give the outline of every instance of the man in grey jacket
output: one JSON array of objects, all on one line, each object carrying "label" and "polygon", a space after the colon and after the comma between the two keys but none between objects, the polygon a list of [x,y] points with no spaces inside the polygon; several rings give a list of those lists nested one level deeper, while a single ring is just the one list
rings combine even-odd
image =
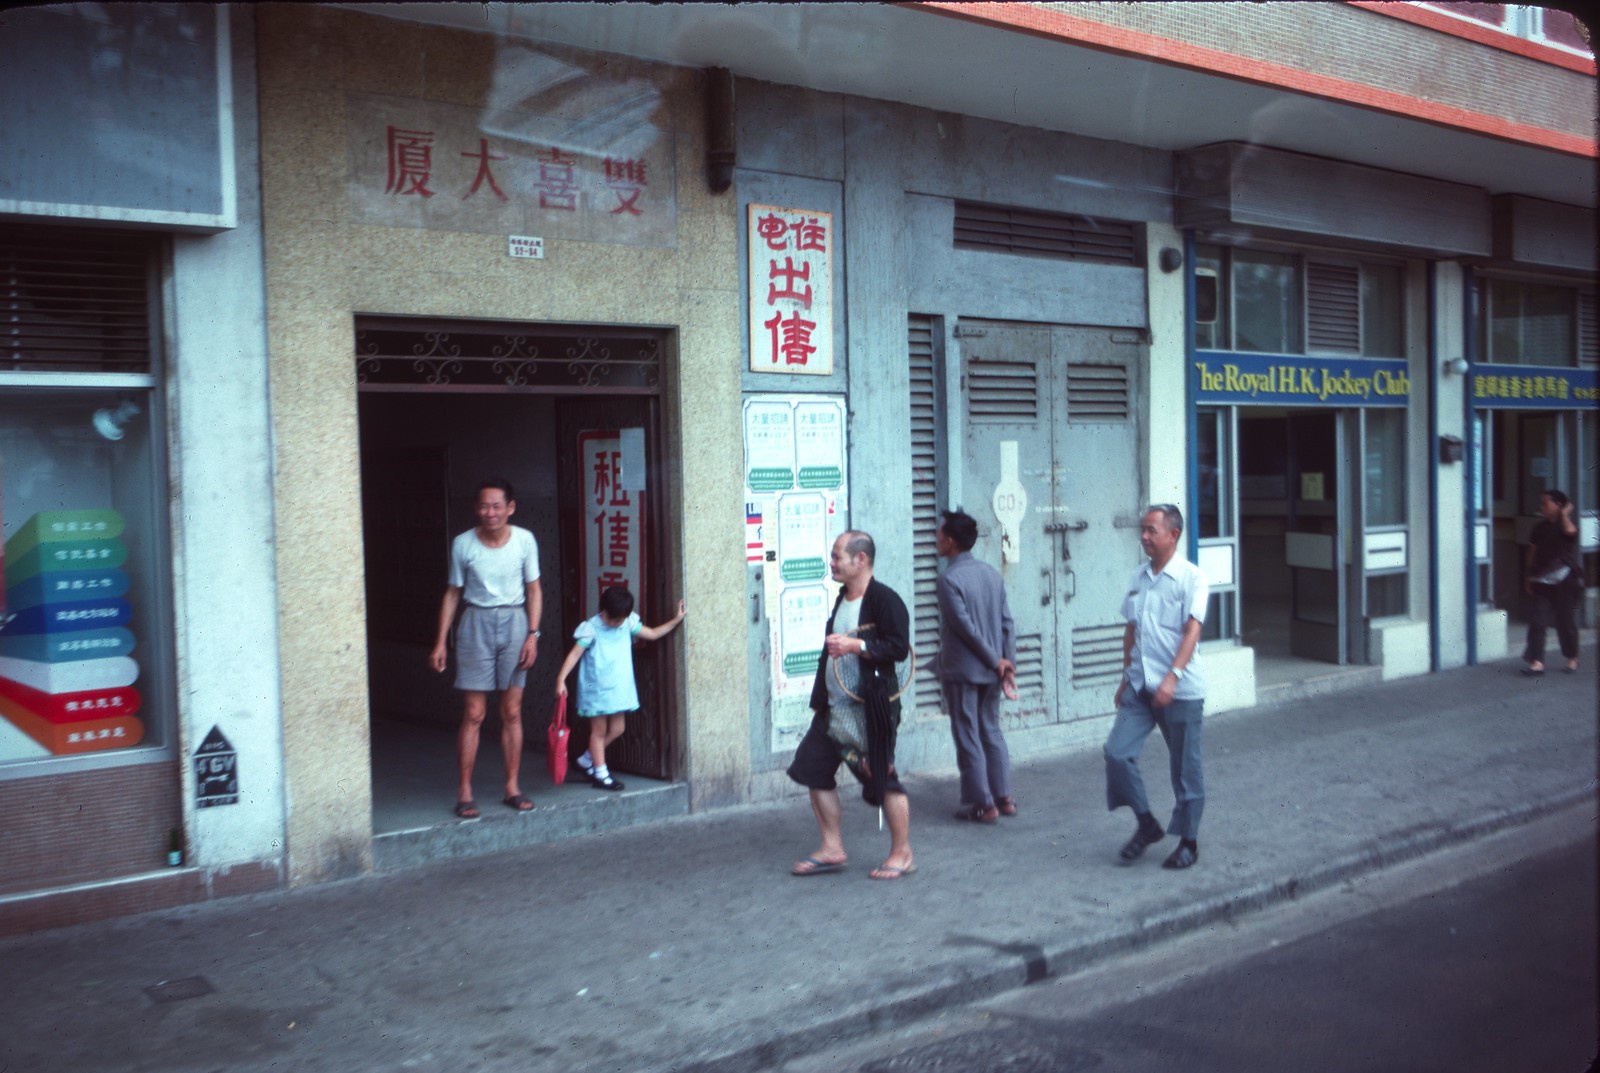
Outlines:
[{"label": "man in grey jacket", "polygon": [[976,520],[961,511],[946,511],[936,534],[937,553],[949,561],[936,583],[940,617],[940,645],[933,672],[941,681],[958,758],[962,807],[954,816],[962,820],[993,825],[1000,815],[1015,816],[1017,809],[1011,793],[1008,749],[999,725],[999,702],[1002,691],[1015,699],[1016,632],[999,570],[971,556],[979,532]]}]

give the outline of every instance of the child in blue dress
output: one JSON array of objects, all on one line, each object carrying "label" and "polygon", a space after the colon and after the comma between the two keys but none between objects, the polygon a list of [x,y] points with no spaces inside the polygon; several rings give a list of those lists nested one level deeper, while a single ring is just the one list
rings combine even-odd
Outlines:
[{"label": "child in blue dress", "polygon": [[634,598],[627,589],[613,586],[603,590],[600,601],[601,613],[579,625],[574,633],[575,641],[557,675],[556,696],[566,697],[568,676],[577,665],[579,696],[577,716],[590,720],[590,743],[588,753],[578,757],[577,765],[595,787],[613,791],[623,790],[624,784],[610,775],[605,758],[605,749],[624,732],[626,714],[640,707],[633,669],[632,649],[635,638],[652,642],[672,631],[685,617],[684,602],[680,599],[676,616],[660,626],[646,627],[634,610]]}]

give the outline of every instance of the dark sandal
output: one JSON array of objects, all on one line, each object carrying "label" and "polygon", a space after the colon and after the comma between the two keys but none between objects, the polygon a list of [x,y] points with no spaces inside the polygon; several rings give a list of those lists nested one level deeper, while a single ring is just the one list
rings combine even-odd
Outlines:
[{"label": "dark sandal", "polygon": [[502,802],[506,806],[520,812],[532,811],[536,806],[524,793],[505,797]]},{"label": "dark sandal", "polygon": [[622,791],[625,787],[623,783],[613,777],[609,774],[603,779],[590,776],[591,785],[597,788],[612,791]]},{"label": "dark sandal", "polygon": [[1119,857],[1124,861],[1130,862],[1138,859],[1145,851],[1147,847],[1161,841],[1165,836],[1165,831],[1158,828],[1145,829],[1141,827],[1119,851]]},{"label": "dark sandal", "polygon": [[1197,846],[1191,846],[1180,843],[1179,847],[1164,861],[1163,867],[1167,869],[1179,870],[1189,868],[1197,862],[1198,856]]},{"label": "dark sandal", "polygon": [[961,821],[983,824],[993,824],[997,822],[1000,814],[998,810],[992,806],[985,808],[982,804],[964,807],[953,814],[954,818]]},{"label": "dark sandal", "polygon": [[454,813],[458,818],[465,819],[476,819],[480,817],[480,813],[477,807],[472,800],[458,802],[455,806]]}]

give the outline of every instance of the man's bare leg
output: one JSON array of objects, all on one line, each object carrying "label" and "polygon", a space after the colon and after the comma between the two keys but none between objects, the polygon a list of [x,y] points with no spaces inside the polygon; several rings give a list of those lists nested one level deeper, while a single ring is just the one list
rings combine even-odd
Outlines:
[{"label": "man's bare leg", "polygon": [[910,872],[915,867],[909,840],[909,799],[905,793],[888,792],[884,796],[884,815],[891,834],[891,846],[890,853],[881,866],[869,874],[876,879],[893,879]]},{"label": "man's bare leg", "polygon": [[[820,837],[819,847],[811,856],[812,860],[824,866],[843,864],[848,859],[842,842],[841,827],[842,808],[838,791],[811,789],[809,793],[810,802],[819,827]],[[802,875],[818,870],[817,865],[811,865],[806,861],[796,862],[793,872]]]},{"label": "man's bare leg", "polygon": [[486,714],[486,693],[477,691],[465,691],[463,717],[458,733],[458,803],[473,801],[472,777],[479,744],[481,728]]},{"label": "man's bare leg", "polygon": [[520,796],[519,778],[520,766],[523,747],[522,713],[523,687],[509,687],[501,692],[499,710],[501,725],[501,742],[507,775],[506,784],[506,798]]}]

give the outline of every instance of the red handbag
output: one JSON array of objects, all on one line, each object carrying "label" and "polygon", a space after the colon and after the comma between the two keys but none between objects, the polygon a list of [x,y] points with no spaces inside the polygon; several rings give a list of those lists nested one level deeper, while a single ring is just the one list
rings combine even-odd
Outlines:
[{"label": "red handbag", "polygon": [[566,695],[559,695],[547,732],[547,766],[553,785],[558,786],[563,785],[568,769],[568,751],[569,731],[566,719]]}]

